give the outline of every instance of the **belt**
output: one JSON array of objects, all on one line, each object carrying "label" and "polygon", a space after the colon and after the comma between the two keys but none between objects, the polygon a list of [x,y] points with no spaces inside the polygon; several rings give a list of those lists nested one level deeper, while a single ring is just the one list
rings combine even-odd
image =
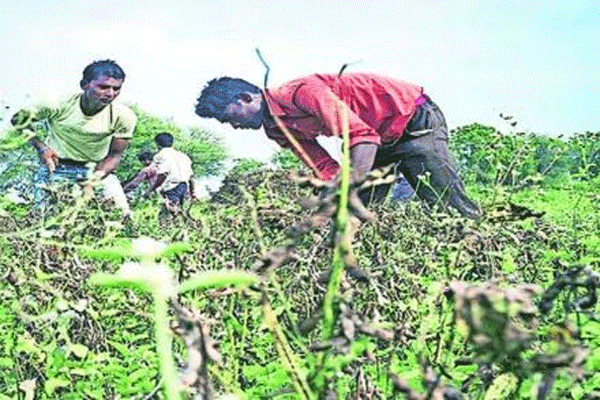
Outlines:
[{"label": "belt", "polygon": [[421,93],[419,97],[415,99],[415,105],[418,107],[428,102],[429,101],[429,97],[423,93]]},{"label": "belt", "polygon": [[[403,132],[403,134],[398,137],[390,142],[382,143],[382,146],[395,146],[403,137],[405,133],[408,133],[413,136],[421,136],[433,131],[431,129],[422,130],[409,132]],[[425,94],[421,92],[420,96],[415,99],[415,112],[409,121],[407,126],[420,108],[422,106],[428,103],[431,99]]]},{"label": "belt", "polygon": [[84,161],[80,161],[69,159],[61,159],[63,158],[59,159],[59,165],[69,166],[74,167],[82,167],[82,168],[87,166],[88,162]]}]

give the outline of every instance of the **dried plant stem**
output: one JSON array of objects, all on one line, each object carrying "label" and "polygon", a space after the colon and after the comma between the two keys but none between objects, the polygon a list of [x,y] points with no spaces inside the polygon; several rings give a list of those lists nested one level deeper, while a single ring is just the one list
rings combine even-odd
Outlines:
[{"label": "dried plant stem", "polygon": [[276,123],[278,127],[283,133],[288,141],[290,142],[294,149],[296,154],[300,157],[305,164],[311,169],[317,178],[323,180],[323,176],[319,170],[316,167],[313,161],[300,144],[289,131],[282,122],[277,116],[273,115],[273,118]]},{"label": "dried plant stem", "polygon": [[165,398],[168,400],[177,400],[181,399],[178,387],[179,383],[173,359],[172,348],[172,338],[169,326],[168,307],[168,302],[166,298],[154,295],[154,311],[155,331],[157,346],[157,352],[159,356],[161,372],[165,386]]},{"label": "dried plant stem", "polygon": [[290,376],[295,390],[301,400],[315,400],[316,398],[312,392],[307,382],[305,374],[300,368],[293,352],[278,322],[275,314],[265,294],[263,294],[263,304],[265,324],[273,335],[276,349]]}]

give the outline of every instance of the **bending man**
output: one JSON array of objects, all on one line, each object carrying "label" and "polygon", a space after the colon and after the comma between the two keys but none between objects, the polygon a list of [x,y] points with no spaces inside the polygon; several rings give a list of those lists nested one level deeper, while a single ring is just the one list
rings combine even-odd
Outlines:
[{"label": "bending man", "polygon": [[[342,130],[339,115],[340,100],[348,115],[352,166],[354,176],[359,178],[371,170],[395,163],[418,195],[432,206],[438,203],[451,206],[468,218],[479,218],[479,208],[467,196],[448,148],[448,129],[442,113],[420,86],[372,74],[362,73],[349,73],[341,76],[317,74],[291,81],[278,88],[264,90],[241,79],[224,77],[210,81],[202,91],[196,106],[196,114],[202,117],[214,118],[235,128],[265,129],[266,135],[283,147],[289,148],[322,179],[329,180],[337,175],[340,166],[315,139],[321,135],[330,136],[339,135]],[[274,117],[278,118],[300,146],[301,150],[292,145],[279,127]],[[419,177],[429,173],[429,184],[420,181]]]}]

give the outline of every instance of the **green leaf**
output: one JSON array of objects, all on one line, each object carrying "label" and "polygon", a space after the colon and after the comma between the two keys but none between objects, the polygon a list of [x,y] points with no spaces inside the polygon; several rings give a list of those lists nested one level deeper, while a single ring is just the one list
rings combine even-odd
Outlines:
[{"label": "green leaf", "polygon": [[85,369],[81,368],[74,368],[68,371],[71,375],[86,376],[96,373],[96,371],[94,370]]},{"label": "green leaf", "polygon": [[143,378],[148,376],[149,378],[152,374],[152,371],[147,369],[148,368],[141,368],[129,374],[129,381],[132,383],[137,381]]},{"label": "green leaf", "polygon": [[598,348],[593,349],[591,353],[588,358],[587,363],[589,369],[593,371],[600,371],[600,348],[596,347]]},{"label": "green leaf", "polygon": [[8,368],[12,368],[14,366],[14,362],[13,359],[6,357],[0,357],[0,369]]},{"label": "green leaf", "polygon": [[512,255],[507,251],[503,253],[502,257],[502,261],[501,268],[502,266],[502,271],[509,274],[515,272],[517,267],[514,259]]},{"label": "green leaf", "polygon": [[69,350],[79,358],[82,359],[86,357],[89,351],[88,347],[85,346],[81,344],[72,344],[69,348]]},{"label": "green leaf", "polygon": [[123,243],[117,247],[107,247],[99,249],[89,248],[82,248],[80,252],[81,255],[88,258],[118,262],[132,255],[132,248],[131,243]]},{"label": "green leaf", "polygon": [[70,382],[68,379],[55,377],[50,377],[52,378],[47,379],[45,383],[44,387],[46,394],[51,395],[54,393],[57,388],[62,388],[70,386]]},{"label": "green leaf", "polygon": [[123,356],[125,357],[129,356],[131,352],[130,351],[128,347],[120,343],[111,341],[110,340],[109,344]]},{"label": "green leaf", "polygon": [[207,271],[197,274],[183,282],[179,285],[178,292],[181,293],[196,289],[211,289],[231,286],[240,287],[247,286],[259,282],[259,279],[256,275],[241,271],[232,270],[228,271],[215,271]]},{"label": "green leaf", "polygon": [[491,385],[485,393],[484,400],[505,400],[511,397],[509,396],[514,393],[517,387],[517,383],[518,379],[514,374],[510,373],[505,373],[495,378]]}]

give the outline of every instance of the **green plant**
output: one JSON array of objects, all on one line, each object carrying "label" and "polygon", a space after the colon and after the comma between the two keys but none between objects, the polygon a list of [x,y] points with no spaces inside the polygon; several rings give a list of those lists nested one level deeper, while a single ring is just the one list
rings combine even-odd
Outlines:
[{"label": "green plant", "polygon": [[[155,336],[160,363],[162,377],[165,389],[165,397],[170,400],[179,399],[179,380],[176,372],[172,350],[172,342],[169,325],[168,306],[170,301],[175,302],[178,294],[197,289],[203,290],[231,286],[245,286],[258,282],[258,278],[244,272],[234,271],[205,272],[190,278],[182,283],[176,284],[174,275],[166,265],[157,263],[154,260],[168,254],[181,251],[181,246],[169,247],[155,241],[144,239],[136,239],[132,244],[131,251],[123,252],[121,248],[88,253],[93,256],[133,256],[142,259],[137,263],[124,263],[116,274],[97,273],[90,278],[92,284],[107,286],[118,286],[135,287],[151,293],[153,299]],[[203,365],[194,366],[199,370],[207,368]],[[211,396],[206,389],[204,395]],[[202,364],[208,360],[201,360]],[[198,345],[193,342],[189,345]],[[202,371],[193,371],[199,374]],[[194,384],[195,380],[188,383]]]}]

